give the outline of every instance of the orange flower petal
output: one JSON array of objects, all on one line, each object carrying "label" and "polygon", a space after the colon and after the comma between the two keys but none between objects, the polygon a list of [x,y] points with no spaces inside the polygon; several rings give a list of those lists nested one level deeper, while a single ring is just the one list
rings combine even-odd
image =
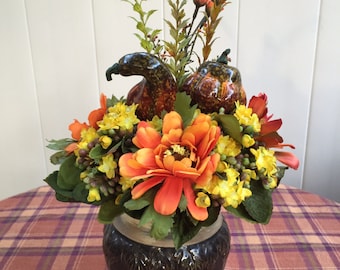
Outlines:
[{"label": "orange flower petal", "polygon": [[148,168],[153,168],[157,167],[156,161],[155,160],[155,156],[152,149],[148,148],[142,148],[137,151],[134,156],[135,160],[140,164],[143,164],[143,167]]},{"label": "orange flower petal", "polygon": [[98,109],[94,110],[89,114],[88,118],[89,124],[90,126],[95,128],[96,130],[98,127],[97,122],[103,119],[103,117],[106,112],[106,96],[103,94],[101,94],[100,99],[100,106],[102,106]]},{"label": "orange flower petal", "polygon": [[69,125],[69,127],[68,127],[71,132],[72,136],[72,138],[78,141],[80,140],[81,136],[81,132],[83,129],[87,129],[89,126],[84,122],[85,123],[80,123],[79,121],[75,119],[74,122]]},{"label": "orange flower petal", "polygon": [[183,125],[181,116],[176,112],[175,111],[171,111],[165,115],[163,121],[163,125],[162,130],[163,134],[167,134],[173,129],[182,129],[182,127]]},{"label": "orange flower petal", "polygon": [[185,196],[187,200],[187,207],[189,211],[193,218],[197,219],[195,220],[203,221],[207,219],[208,217],[208,213],[207,208],[197,206],[195,202],[196,196],[194,192],[192,187],[192,183],[188,180],[184,180],[183,183],[183,188]]},{"label": "orange flower petal", "polygon": [[[183,160],[187,160],[187,162],[177,161],[174,162],[173,167],[173,171],[172,173],[177,177],[186,178],[194,180],[200,175],[198,171],[194,168],[191,167],[192,162],[189,159],[185,159]],[[190,163],[188,162],[190,161]]]},{"label": "orange flower petal", "polygon": [[[200,173],[198,178],[195,181],[195,183],[201,186],[205,186],[212,178],[212,176],[216,170],[218,163],[220,159],[220,155],[219,154],[215,154],[211,156],[206,158],[203,163],[203,167],[199,168]],[[203,168],[204,170],[201,169]]]},{"label": "orange flower petal", "polygon": [[69,154],[73,152],[77,149],[78,149],[78,144],[76,143],[72,143],[70,144],[67,146],[66,146],[64,150]]},{"label": "orange flower petal", "polygon": [[136,134],[132,141],[137,147],[142,148],[155,148],[160,144],[161,140],[161,136],[151,125],[147,123],[142,121],[138,125]]},{"label": "orange flower petal", "polygon": [[163,181],[164,179],[164,177],[153,177],[149,179],[147,179],[143,182],[135,186],[131,191],[132,199],[137,199],[141,197],[147,191]]},{"label": "orange flower petal", "polygon": [[183,130],[181,129],[173,129],[168,132],[170,133],[164,134],[163,135],[161,141],[161,143],[167,146],[171,145],[172,144],[179,144],[181,137],[183,133]]},{"label": "orange flower petal", "polygon": [[210,154],[210,153],[215,146],[217,142],[220,135],[220,128],[215,126],[212,126],[208,131],[205,136],[204,136],[197,149],[197,155],[203,158]]},{"label": "orange flower petal", "polygon": [[252,112],[257,114],[259,118],[260,119],[264,117],[267,113],[267,97],[265,94],[261,94],[257,96],[254,96],[250,99],[248,107],[251,108],[252,108]]},{"label": "orange flower petal", "polygon": [[298,169],[299,165],[299,161],[297,157],[293,154],[289,152],[275,152],[275,156],[279,161],[293,169]]},{"label": "orange flower petal", "polygon": [[124,177],[133,178],[131,177],[136,177],[140,176],[140,178],[146,174],[147,170],[147,169],[142,166],[141,164],[134,160],[134,154],[132,153],[127,153],[123,155],[122,155],[119,160],[119,168],[120,174]]},{"label": "orange flower petal", "polygon": [[154,200],[154,207],[157,212],[163,215],[169,215],[173,214],[176,210],[178,206],[182,194],[183,186],[183,182],[181,178],[173,177],[167,177],[162,185],[160,189],[157,193]]},{"label": "orange flower petal", "polygon": [[276,131],[280,128],[282,124],[282,120],[281,119],[277,119],[265,123],[261,125],[261,129],[260,133],[262,136]]}]

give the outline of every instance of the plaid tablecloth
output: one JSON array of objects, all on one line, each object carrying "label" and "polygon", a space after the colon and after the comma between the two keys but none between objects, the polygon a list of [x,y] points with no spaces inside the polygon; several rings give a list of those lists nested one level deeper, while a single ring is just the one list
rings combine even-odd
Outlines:
[{"label": "plaid tablecloth", "polygon": [[[0,270],[7,270],[36,269],[41,270],[60,269],[105,269],[105,263],[102,250],[103,225],[99,224],[96,219],[98,208],[76,203],[71,204],[61,203],[55,200],[53,191],[47,186],[43,186],[16,196],[0,201]],[[297,189],[281,185],[273,195],[274,203],[274,213],[269,225],[261,225],[251,224],[234,217],[227,213],[223,213],[231,232],[231,249],[225,269],[328,269],[340,269],[340,204]]]}]

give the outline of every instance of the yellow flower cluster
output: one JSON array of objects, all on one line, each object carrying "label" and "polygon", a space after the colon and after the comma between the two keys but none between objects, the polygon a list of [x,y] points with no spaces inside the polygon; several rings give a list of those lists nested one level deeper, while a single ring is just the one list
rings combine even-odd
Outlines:
[{"label": "yellow flower cluster", "polygon": [[222,163],[219,169],[224,166],[223,172],[226,173],[226,179],[222,179],[218,176],[214,175],[212,179],[207,186],[203,187],[207,192],[220,198],[224,200],[223,206],[226,207],[231,206],[237,208],[239,204],[252,194],[251,190],[246,187],[247,183],[243,180],[241,182],[239,172],[233,168],[229,167],[227,163],[223,162]]},{"label": "yellow flower cluster", "polygon": [[252,112],[252,108],[247,107],[244,105],[240,105],[238,100],[236,103],[236,110],[234,115],[238,120],[241,125],[250,126],[252,127],[254,132],[260,132],[261,128],[261,125],[259,120],[258,115]]},{"label": "yellow flower cluster", "polygon": [[91,127],[87,129],[83,129],[81,132],[81,139],[78,144],[78,149],[80,149],[89,150],[88,146],[91,141],[92,143],[95,139],[99,138],[99,135],[97,133],[96,129],[95,129]]},{"label": "yellow flower cluster", "polygon": [[228,156],[234,157],[241,153],[241,146],[233,139],[229,136],[221,136],[218,141],[216,149],[217,153],[219,153],[221,156],[222,161],[225,157],[230,157]]},{"label": "yellow flower cluster", "polygon": [[275,188],[277,184],[277,179],[276,175],[277,171],[276,159],[274,155],[275,151],[267,149],[264,147],[258,147],[260,148],[256,150],[254,149],[250,149],[251,153],[255,156],[256,160],[256,164],[257,168],[262,174],[266,176],[268,180],[266,181],[268,182],[266,186],[269,188]]},{"label": "yellow flower cluster", "polygon": [[108,131],[118,129],[123,130],[132,131],[134,124],[138,123],[140,121],[139,120],[135,114],[135,113],[137,106],[136,104],[128,106],[121,102],[118,102],[115,106],[111,107],[108,108],[108,112],[104,115],[103,120],[99,121],[98,123],[99,129],[100,127],[99,131]]}]

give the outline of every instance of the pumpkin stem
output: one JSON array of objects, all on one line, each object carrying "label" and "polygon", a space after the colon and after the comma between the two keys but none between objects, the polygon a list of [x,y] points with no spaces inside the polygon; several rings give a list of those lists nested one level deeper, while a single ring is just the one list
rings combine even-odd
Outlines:
[{"label": "pumpkin stem", "polygon": [[229,64],[228,63],[230,60],[231,59],[227,56],[229,55],[231,50],[229,48],[225,50],[217,60],[217,62],[225,64]]}]

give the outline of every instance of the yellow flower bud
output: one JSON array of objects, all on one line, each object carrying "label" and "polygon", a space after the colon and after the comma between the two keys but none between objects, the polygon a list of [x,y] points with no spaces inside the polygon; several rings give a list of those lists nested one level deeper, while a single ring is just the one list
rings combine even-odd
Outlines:
[{"label": "yellow flower bud", "polygon": [[242,141],[242,145],[247,148],[248,148],[255,144],[255,142],[254,137],[253,139],[250,135],[246,134],[244,136],[243,134]]},{"label": "yellow flower bud", "polygon": [[105,149],[106,149],[111,145],[112,141],[112,139],[108,136],[101,136],[100,139],[101,146]]},{"label": "yellow flower bud", "polygon": [[89,202],[100,201],[101,199],[100,194],[98,188],[93,188],[91,187],[88,194],[87,201]]},{"label": "yellow flower bud", "polygon": [[206,194],[202,192],[198,192],[197,197],[195,201],[195,202],[197,206],[206,208],[210,206],[211,204],[210,197]]}]

